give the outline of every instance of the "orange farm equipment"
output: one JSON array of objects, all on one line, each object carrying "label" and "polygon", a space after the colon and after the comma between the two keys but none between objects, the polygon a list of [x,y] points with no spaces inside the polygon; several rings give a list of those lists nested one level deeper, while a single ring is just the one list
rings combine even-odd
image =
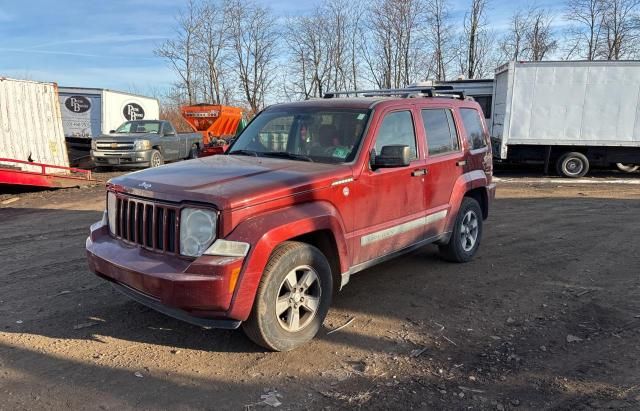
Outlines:
[{"label": "orange farm equipment", "polygon": [[203,146],[200,151],[200,156],[205,156],[224,153],[228,147],[231,138],[235,137],[237,131],[243,120],[243,114],[241,108],[220,105],[204,104],[195,104],[181,107],[181,113],[183,117],[193,130],[202,134],[203,138]]}]

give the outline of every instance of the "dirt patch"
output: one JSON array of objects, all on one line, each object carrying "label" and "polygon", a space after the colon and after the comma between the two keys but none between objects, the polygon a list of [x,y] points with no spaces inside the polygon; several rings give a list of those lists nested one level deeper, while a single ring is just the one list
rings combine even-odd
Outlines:
[{"label": "dirt patch", "polygon": [[[126,299],[87,271],[83,246],[90,224],[99,219],[104,205],[103,187],[1,195],[20,199],[0,207],[0,409],[212,409],[271,408],[263,402],[281,401],[281,409],[397,408],[473,409],[558,409],[640,408],[640,251],[635,241],[639,236],[640,186],[506,183],[500,185],[477,260],[462,266],[441,261],[433,245],[358,274],[335,299],[324,328],[313,342],[291,353],[266,353],[246,339],[240,331],[205,330],[165,317]],[[330,335],[328,332],[354,319],[348,326]]]}]

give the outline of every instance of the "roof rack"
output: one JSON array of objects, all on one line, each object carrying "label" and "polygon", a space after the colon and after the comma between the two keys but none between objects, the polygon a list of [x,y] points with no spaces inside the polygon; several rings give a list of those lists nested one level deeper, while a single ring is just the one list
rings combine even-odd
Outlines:
[{"label": "roof rack", "polygon": [[327,99],[341,97],[339,96],[350,97],[358,97],[359,95],[365,97],[392,97],[409,98],[432,97],[442,97],[455,98],[463,100],[467,98],[466,97],[463,91],[453,90],[453,86],[433,86],[431,87],[411,87],[395,89],[367,90],[358,90],[342,91],[328,92],[324,94],[323,98]]}]

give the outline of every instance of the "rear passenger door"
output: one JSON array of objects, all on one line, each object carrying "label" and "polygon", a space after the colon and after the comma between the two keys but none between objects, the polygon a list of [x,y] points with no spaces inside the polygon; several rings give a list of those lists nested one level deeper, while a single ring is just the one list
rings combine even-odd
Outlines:
[{"label": "rear passenger door", "polygon": [[450,200],[456,180],[463,174],[464,162],[464,152],[456,124],[453,109],[449,107],[426,107],[421,109],[421,117],[423,136],[426,140],[427,156],[426,164],[427,172],[424,189],[427,214],[426,236],[430,237],[440,234],[444,229],[444,225],[450,209]]}]

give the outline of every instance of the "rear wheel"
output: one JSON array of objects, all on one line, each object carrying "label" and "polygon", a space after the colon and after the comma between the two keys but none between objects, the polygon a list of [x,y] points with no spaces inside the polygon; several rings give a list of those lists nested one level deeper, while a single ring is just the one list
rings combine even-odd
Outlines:
[{"label": "rear wheel", "polygon": [[243,329],[248,337],[257,344],[274,351],[289,351],[311,340],[319,330],[329,309],[332,292],[332,279],[330,267],[324,255],[315,247],[304,243],[294,242],[286,242],[277,247],[264,270],[250,317],[243,325]]},{"label": "rear wheel", "polygon": [[616,165],[619,170],[624,172],[631,173],[638,171],[640,169],[640,165],[632,164],[616,163]]},{"label": "rear wheel", "polygon": [[164,160],[162,155],[160,151],[158,150],[153,150],[151,154],[150,161],[150,167],[158,167],[164,164]]},{"label": "rear wheel", "polygon": [[192,144],[192,146],[191,148],[188,156],[187,159],[194,159],[199,157],[199,146],[196,144]]},{"label": "rear wheel", "polygon": [[569,152],[562,155],[557,161],[556,166],[558,174],[565,177],[574,178],[584,177],[589,170],[589,162],[587,158],[584,154],[577,152]]},{"label": "rear wheel", "polygon": [[477,201],[470,197],[464,197],[459,211],[457,216],[452,234],[447,244],[438,245],[441,257],[448,261],[461,263],[471,261],[479,247],[482,234],[483,224],[481,207]]}]

